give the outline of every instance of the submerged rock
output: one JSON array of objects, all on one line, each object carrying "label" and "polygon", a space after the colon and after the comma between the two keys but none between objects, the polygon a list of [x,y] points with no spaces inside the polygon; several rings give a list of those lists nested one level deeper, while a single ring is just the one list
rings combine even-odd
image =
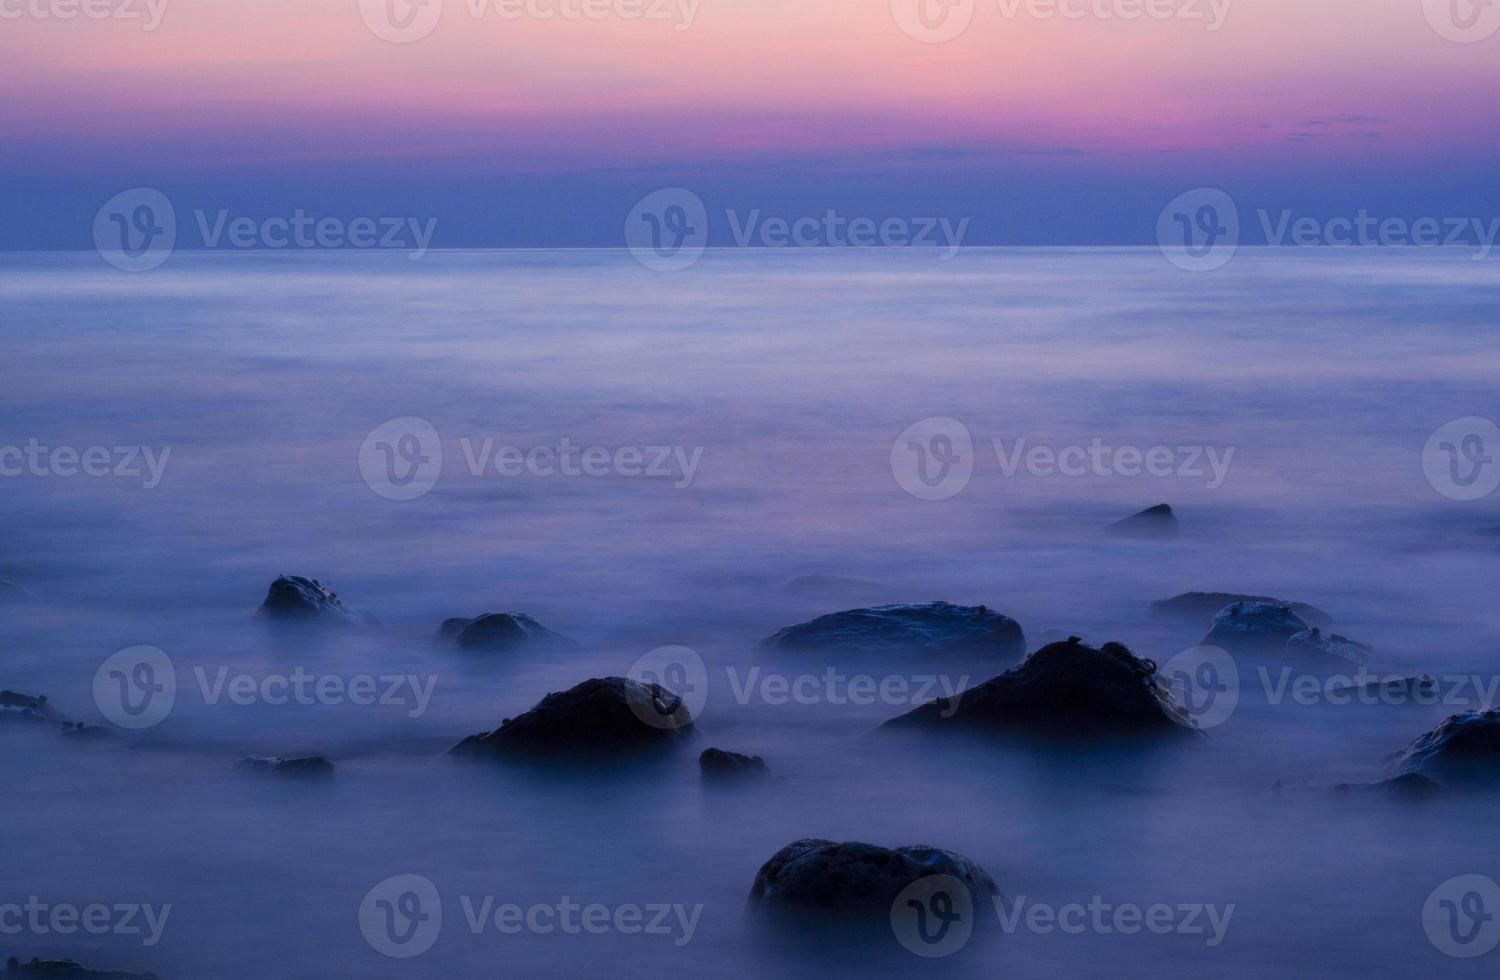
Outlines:
[{"label": "submerged rock", "polygon": [[6,690],[0,692],[0,722],[4,720],[44,723],[72,727],[71,720],[51,705],[46,696],[32,696]]},{"label": "submerged rock", "polygon": [[1500,710],[1491,709],[1486,711],[1467,711],[1450,717],[1434,729],[1422,735],[1397,757],[1395,769],[1402,774],[1419,774],[1443,782],[1472,783],[1500,783]]},{"label": "submerged rock", "polygon": [[853,652],[879,654],[905,650],[930,654],[981,652],[1001,658],[1020,657],[1025,651],[1025,637],[1017,621],[982,606],[967,607],[940,601],[923,604],[896,604],[848,610],[825,615],[803,623],[784,628],[762,642],[761,647],[785,650],[814,650],[837,649]]},{"label": "submerged rock", "polygon": [[1349,683],[1329,687],[1328,694],[1337,695],[1364,696],[1378,701],[1386,698],[1394,703],[1407,703],[1438,694],[1439,684],[1436,678],[1426,673],[1413,677],[1387,676],[1373,676],[1363,680],[1355,678]]},{"label": "submerged rock", "polygon": [[550,647],[570,647],[575,645],[572,640],[545,627],[532,617],[522,613],[487,613],[474,618],[450,618],[440,625],[439,636],[451,639],[461,648],[472,650],[508,651],[530,644],[538,644]]},{"label": "submerged rock", "polygon": [[23,980],[159,980],[156,974],[150,972],[139,974],[116,971],[98,971],[85,968],[71,960],[42,960],[36,957],[24,963],[13,956],[6,962],[5,977]]},{"label": "submerged rock", "polygon": [[562,693],[550,693],[530,710],[515,718],[504,720],[498,729],[466,738],[450,751],[459,755],[610,756],[671,747],[694,730],[692,716],[680,697],[659,684],[645,684],[623,677],[591,678]]},{"label": "submerged rock", "polygon": [[851,918],[888,922],[893,904],[906,886],[929,875],[949,875],[969,888],[976,912],[982,902],[999,892],[993,880],[979,865],[961,854],[929,846],[909,846],[892,849],[861,842],[837,842],[821,839],[801,839],[782,848],[759,868],[749,896],[752,907],[802,916]]},{"label": "submerged rock", "polygon": [[1294,666],[1322,667],[1363,666],[1374,651],[1371,646],[1351,640],[1338,634],[1324,634],[1318,626],[1289,636],[1284,649],[1283,660]]},{"label": "submerged rock", "polygon": [[1169,504],[1163,503],[1138,512],[1108,525],[1106,531],[1112,534],[1136,537],[1167,537],[1176,535],[1180,529],[1180,524]]},{"label": "submerged rock", "polygon": [[1442,793],[1442,786],[1426,776],[1416,773],[1407,773],[1375,783],[1365,784],[1339,784],[1334,787],[1336,791],[1348,793],[1358,792],[1365,793],[1376,793],[1411,799],[1429,798]]},{"label": "submerged rock", "polygon": [[1307,603],[1291,602],[1265,596],[1216,592],[1199,592],[1195,591],[1156,601],[1151,604],[1149,612],[1153,618],[1186,620],[1200,624],[1210,622],[1221,610],[1234,603],[1257,604],[1267,604],[1289,608],[1309,625],[1326,626],[1331,624],[1332,618],[1328,613]]},{"label": "submerged rock", "polygon": [[279,757],[252,756],[239,760],[236,764],[236,768],[242,771],[283,776],[294,776],[299,777],[332,775],[335,768],[333,763],[324,756],[314,756],[289,758]]},{"label": "submerged rock", "polygon": [[262,616],[284,621],[362,623],[368,619],[349,607],[333,592],[316,580],[300,576],[283,576],[274,580],[259,611]]},{"label": "submerged rock", "polygon": [[885,727],[922,727],[932,729],[995,731],[1053,737],[1137,735],[1187,731],[1197,727],[1185,710],[1176,703],[1167,684],[1156,676],[1156,663],[1136,656],[1121,643],[1107,643],[1099,650],[1072,638],[1040,648],[1015,669],[950,698],[941,698],[885,723]]},{"label": "submerged rock", "polygon": [[704,750],[699,759],[701,770],[705,776],[756,776],[769,774],[769,769],[762,757],[733,752],[711,747]]},{"label": "submerged rock", "polygon": [[1225,607],[1214,617],[1209,631],[1202,641],[1204,645],[1218,646],[1232,652],[1250,652],[1283,653],[1289,639],[1296,634],[1309,631],[1309,625],[1288,606],[1273,603],[1251,602],[1236,602]]}]

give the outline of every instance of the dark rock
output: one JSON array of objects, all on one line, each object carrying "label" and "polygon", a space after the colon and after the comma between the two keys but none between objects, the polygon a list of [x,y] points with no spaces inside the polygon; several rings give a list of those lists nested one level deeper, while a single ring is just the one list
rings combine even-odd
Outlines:
[{"label": "dark rock", "polygon": [[1176,535],[1180,529],[1179,521],[1168,504],[1163,503],[1138,512],[1108,525],[1105,530],[1112,534],[1135,537],[1167,537]]},{"label": "dark rock", "polygon": [[913,650],[925,654],[972,652],[991,654],[998,658],[1015,658],[1025,653],[1025,637],[1017,621],[982,606],[968,607],[940,601],[923,604],[897,604],[849,610],[826,615],[781,630],[761,643],[762,647],[786,650],[818,650],[835,649],[858,653],[878,654]]},{"label": "dark rock", "polygon": [[1214,618],[1209,631],[1201,642],[1206,645],[1218,646],[1232,652],[1258,652],[1278,655],[1284,652],[1288,641],[1292,636],[1309,630],[1307,623],[1288,606],[1273,603],[1237,602],[1224,607]]},{"label": "dark rock", "polygon": [[439,632],[440,636],[451,639],[461,648],[473,650],[510,651],[532,643],[554,648],[576,646],[573,641],[545,627],[529,615],[518,613],[488,613],[474,618],[450,618],[442,623]]},{"label": "dark rock", "polygon": [[1403,774],[1415,773],[1444,782],[1480,784],[1485,783],[1500,783],[1500,709],[1483,711],[1468,711],[1449,717],[1436,728],[1419,737],[1396,760],[1396,771]]},{"label": "dark rock", "polygon": [[1347,793],[1357,792],[1368,793],[1378,793],[1408,799],[1425,799],[1442,793],[1443,789],[1441,785],[1429,778],[1417,773],[1407,773],[1373,784],[1339,784],[1334,787],[1336,791]]},{"label": "dark rock", "polygon": [[73,725],[69,719],[50,704],[46,696],[30,696],[6,690],[0,692],[0,720],[26,721],[68,726]]},{"label": "dark rock", "polygon": [[1284,649],[1283,662],[1293,666],[1320,668],[1361,666],[1367,663],[1373,648],[1368,645],[1351,640],[1338,634],[1325,634],[1317,627],[1289,636]]},{"label": "dark rock", "polygon": [[7,960],[5,976],[27,980],[158,980],[157,975],[150,972],[139,974],[116,971],[98,971],[84,968],[72,960],[42,960],[34,958],[24,964],[13,956]]},{"label": "dark rock", "polygon": [[1156,663],[1137,657],[1121,643],[1108,643],[1098,650],[1074,638],[1040,648],[1018,667],[951,698],[938,699],[885,723],[885,727],[921,726],[933,730],[976,730],[1058,737],[1126,736],[1187,731],[1197,727],[1185,710],[1175,703],[1168,685],[1156,676]]},{"label": "dark rock", "polygon": [[1435,697],[1439,691],[1438,680],[1427,673],[1414,677],[1384,676],[1373,676],[1365,680],[1354,679],[1351,683],[1333,686],[1328,689],[1329,695],[1366,695],[1373,698],[1404,702],[1413,701],[1431,695]]},{"label": "dark rock", "polygon": [[279,576],[271,585],[259,612],[264,616],[283,621],[360,623],[368,619],[347,606],[339,597],[316,580],[300,576]]},{"label": "dark rock", "polygon": [[837,842],[819,839],[801,839],[782,848],[759,868],[750,893],[751,906],[776,912],[888,922],[893,904],[905,887],[928,875],[949,875],[969,887],[976,912],[998,889],[989,875],[972,860],[953,852],[929,846],[910,846],[891,849],[861,842]]},{"label": "dark rock", "polygon": [[1329,626],[1332,621],[1331,616],[1317,607],[1305,603],[1285,601],[1265,596],[1217,592],[1187,592],[1174,597],[1153,602],[1150,607],[1150,616],[1159,619],[1178,619],[1200,624],[1208,623],[1224,608],[1235,603],[1266,604],[1288,607],[1308,624],[1316,626]]},{"label": "dark rock", "polygon": [[624,677],[592,678],[562,693],[550,693],[526,713],[505,721],[496,730],[467,737],[450,751],[458,754],[607,757],[669,747],[693,731],[693,719],[682,699],[659,684],[643,684]]},{"label": "dark rock", "polygon": [[769,769],[762,757],[743,754],[711,747],[704,750],[699,759],[701,770],[705,776],[756,776],[769,774]]},{"label": "dark rock", "polygon": [[335,768],[333,763],[324,756],[295,757],[293,758],[252,756],[239,760],[235,767],[242,771],[293,777],[327,776],[333,773]]}]

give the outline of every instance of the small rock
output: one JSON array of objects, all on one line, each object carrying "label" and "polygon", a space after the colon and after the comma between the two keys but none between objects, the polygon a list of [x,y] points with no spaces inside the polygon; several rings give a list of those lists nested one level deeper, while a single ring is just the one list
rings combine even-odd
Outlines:
[{"label": "small rock", "polygon": [[1236,602],[1225,607],[1214,618],[1209,631],[1202,641],[1204,645],[1218,646],[1232,652],[1256,652],[1280,654],[1285,650],[1287,642],[1292,636],[1309,630],[1308,624],[1288,606],[1269,603]]},{"label": "small rock", "polygon": [[785,650],[819,650],[834,649],[855,653],[880,654],[902,651],[914,651],[930,655],[970,652],[992,654],[998,658],[1015,658],[1025,653],[1025,637],[1018,622],[984,606],[968,607],[941,601],[923,604],[898,604],[855,609],[829,614],[781,630],[762,642],[761,647]]},{"label": "small rock", "polygon": [[748,776],[769,775],[769,769],[763,758],[757,755],[753,756],[711,747],[704,750],[699,759],[701,770],[705,776]]},{"label": "small rock", "polygon": [[1396,760],[1395,770],[1400,774],[1415,773],[1444,782],[1477,784],[1500,783],[1500,710],[1491,709],[1486,711],[1468,711],[1449,717],[1437,727],[1416,739]]},{"label": "small rock", "polygon": [[73,722],[50,704],[46,696],[31,696],[6,690],[0,692],[0,720],[5,720],[38,722],[70,727]]},{"label": "small rock", "polygon": [[350,623],[356,624],[365,622],[366,618],[349,607],[333,592],[316,580],[300,576],[279,576],[270,586],[266,597],[259,611],[261,615],[278,620],[307,622],[312,621]]},{"label": "small rock", "polygon": [[1299,632],[1289,637],[1284,648],[1283,661],[1293,666],[1318,667],[1362,666],[1367,663],[1374,649],[1368,645],[1351,640],[1338,634],[1324,634],[1318,626],[1311,629]]},{"label": "small rock", "polygon": [[1440,689],[1437,679],[1427,673],[1413,677],[1371,677],[1365,680],[1356,679],[1350,683],[1330,687],[1327,692],[1331,695],[1365,695],[1377,700],[1389,700],[1394,703],[1409,703],[1430,695],[1436,695]]},{"label": "small rock", "polygon": [[1289,602],[1265,596],[1217,592],[1187,592],[1168,599],[1158,600],[1152,603],[1149,610],[1151,617],[1159,619],[1177,619],[1201,624],[1210,622],[1218,612],[1235,603],[1256,604],[1267,604],[1289,608],[1311,626],[1329,626],[1332,621],[1331,615],[1307,603]]},{"label": "small rock", "polygon": [[938,699],[885,723],[885,727],[921,726],[933,730],[977,730],[1057,737],[1131,735],[1190,731],[1195,726],[1183,708],[1177,705],[1167,685],[1156,676],[1156,663],[1137,657],[1121,643],[1107,643],[1098,650],[1073,637],[1041,648],[1016,668],[951,698]]},{"label": "small rock", "polygon": [[335,768],[333,763],[324,756],[295,757],[291,758],[277,757],[253,756],[239,760],[236,764],[236,768],[243,771],[282,776],[300,777],[332,775]]},{"label": "small rock", "polygon": [[1107,533],[1125,536],[1154,538],[1175,536],[1180,531],[1180,524],[1170,505],[1163,503],[1138,512],[1106,526]]},{"label": "small rock", "polygon": [[453,640],[459,647],[470,650],[510,651],[532,643],[550,647],[571,647],[576,645],[572,640],[547,628],[530,616],[522,613],[488,613],[474,618],[451,618],[441,623],[439,635]]},{"label": "small rock", "polygon": [[72,960],[43,960],[35,958],[23,963],[13,956],[7,960],[5,976],[22,980],[158,980],[157,975],[150,972],[139,974],[116,971],[98,971],[84,968]]},{"label": "small rock", "polygon": [[993,880],[979,865],[963,855],[930,846],[909,846],[892,849],[861,842],[837,842],[820,839],[801,839],[782,848],[759,868],[749,897],[753,907],[805,917],[862,919],[873,922],[889,922],[893,903],[907,886],[928,875],[950,875],[969,888],[976,918],[989,914],[988,900],[999,892]]},{"label": "small rock", "polygon": [[525,713],[505,721],[496,730],[467,737],[450,751],[456,754],[605,757],[670,747],[692,732],[693,718],[679,696],[658,684],[643,684],[621,676],[589,679],[564,692],[549,694]]}]

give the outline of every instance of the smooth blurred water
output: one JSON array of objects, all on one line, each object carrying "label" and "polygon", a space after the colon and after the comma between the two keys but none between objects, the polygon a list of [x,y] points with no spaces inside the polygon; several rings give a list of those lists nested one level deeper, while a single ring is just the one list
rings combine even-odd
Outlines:
[{"label": "smooth blurred water", "polygon": [[[57,956],[181,977],[824,975],[1064,976],[1493,975],[1495,956],[1460,961],[1428,943],[1421,910],[1431,890],[1459,873],[1500,875],[1491,798],[1403,801],[1270,787],[1378,779],[1384,758],[1461,706],[1245,705],[1205,742],[1099,756],[871,733],[907,705],[775,704],[735,696],[748,670],[986,679],[1006,666],[968,661],[778,662],[753,650],[760,637],[816,614],[885,600],[984,603],[1019,619],[1034,647],[1055,634],[1118,641],[1163,662],[1206,627],[1148,620],[1147,602],[1191,589],[1261,592],[1321,605],[1341,632],[1374,644],[1382,670],[1497,674],[1493,574],[1500,557],[1500,498],[1455,502],[1428,484],[1420,454],[1431,433],[1453,418],[1496,415],[1500,266],[1441,251],[1244,251],[1217,273],[1182,273],[1150,250],[968,250],[950,262],[907,251],[710,251],[690,271],[654,274],[622,252],[434,252],[417,263],[400,254],[179,254],[150,274],[120,274],[87,255],[0,255],[0,445],[171,447],[159,486],[129,477],[0,476],[0,575],[37,593],[35,602],[0,606],[0,688],[43,694],[76,719],[103,723],[92,692],[95,670],[116,649],[149,643],[175,661],[180,692],[171,716],[151,730],[84,742],[10,725],[0,732],[0,901],[173,903],[163,941],[146,949],[132,936],[0,936],[0,954]],[[1235,903],[1227,937],[1025,934],[979,939],[946,960],[774,936],[744,914],[756,868],[784,843],[803,836],[948,846],[983,863],[1007,894],[1044,902]],[[649,769],[606,775],[453,765],[445,748],[589,676],[624,673],[648,649],[689,645],[709,667],[696,745]],[[691,942],[656,936],[469,933],[460,895],[510,902],[703,903]],[[436,683],[430,705],[207,705],[193,673],[413,674]],[[1227,478],[1005,475],[990,440],[1031,445],[1208,446],[1234,451]],[[471,474],[462,446],[501,445],[701,448],[694,479]],[[429,876],[444,897],[444,930],[432,950],[410,961],[384,958],[361,937],[357,910],[371,885],[402,872]],[[916,500],[892,476],[891,445],[908,425],[936,415],[962,420],[976,444],[973,478],[950,500]],[[442,437],[442,478],[418,500],[385,500],[362,479],[358,453],[373,428],[405,415],[427,419]],[[331,639],[275,633],[251,615],[279,573],[320,577],[382,625]],[[576,653],[473,657],[434,641],[442,618],[522,610],[582,643]],[[326,784],[244,778],[231,767],[241,755],[327,752],[340,769]],[[708,744],[765,755],[775,778],[745,789],[702,784],[695,753]],[[1101,535],[1108,521],[1165,500],[1185,525],[1169,543]],[[875,582],[831,594],[787,592],[787,580],[815,573]]]}]

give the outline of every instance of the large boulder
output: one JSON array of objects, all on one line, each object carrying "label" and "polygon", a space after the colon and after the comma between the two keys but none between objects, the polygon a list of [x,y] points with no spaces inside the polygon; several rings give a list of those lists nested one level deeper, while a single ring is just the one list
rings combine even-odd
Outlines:
[{"label": "large boulder", "polygon": [[357,624],[367,621],[367,617],[347,606],[339,596],[314,579],[298,576],[282,575],[273,581],[259,610],[261,615],[275,620],[293,622],[323,622]]},{"label": "large boulder", "polygon": [[1274,603],[1252,602],[1235,602],[1225,607],[1215,616],[1202,644],[1220,647],[1232,652],[1255,652],[1279,655],[1284,652],[1288,640],[1296,634],[1309,631],[1309,624],[1288,606]]},{"label": "large boulder", "polygon": [[711,747],[704,750],[699,759],[701,771],[705,777],[765,776],[769,774],[770,770],[762,757],[757,755],[748,755]]},{"label": "large boulder", "polygon": [[1374,648],[1337,634],[1325,634],[1318,626],[1289,636],[1284,648],[1283,661],[1289,665],[1314,669],[1358,667],[1367,664]]},{"label": "large boulder", "polygon": [[1180,531],[1180,524],[1170,505],[1163,503],[1146,509],[1114,522],[1106,527],[1107,532],[1116,535],[1129,537],[1154,538],[1175,536]]},{"label": "large boulder", "polygon": [[458,755],[606,757],[639,753],[673,746],[693,731],[693,718],[680,697],[657,683],[645,684],[623,677],[591,678],[561,693],[550,693],[528,711],[518,717],[504,720],[496,730],[467,737],[450,751]]},{"label": "large boulder", "polygon": [[468,650],[507,652],[529,645],[557,648],[574,646],[573,641],[545,627],[532,617],[523,613],[487,613],[473,618],[450,618],[440,625],[439,635],[454,642],[459,647]]},{"label": "large boulder", "polygon": [[749,896],[752,907],[801,917],[862,919],[872,922],[889,922],[893,904],[907,886],[930,875],[949,875],[969,888],[974,909],[999,892],[993,880],[978,864],[961,854],[929,846],[907,846],[893,849],[861,842],[837,842],[821,839],[801,839],[782,848],[759,868]]},{"label": "large boulder", "polygon": [[1396,772],[1423,775],[1441,782],[1476,784],[1500,784],[1500,710],[1491,709],[1486,711],[1468,711],[1450,717],[1434,729],[1417,738],[1396,760]]},{"label": "large boulder", "polygon": [[1035,652],[1017,668],[950,698],[941,698],[885,723],[885,727],[921,727],[933,730],[968,730],[1059,737],[1129,736],[1188,731],[1196,727],[1187,712],[1175,702],[1167,684],[1156,675],[1156,663],[1136,656],[1121,643],[1107,643],[1098,650],[1071,636],[1067,641],[1050,644]]},{"label": "large boulder", "polygon": [[854,609],[829,614],[782,629],[762,642],[762,647],[790,651],[824,650],[835,649],[855,653],[880,654],[902,651],[936,654],[968,652],[981,653],[1003,659],[1019,657],[1025,652],[1025,637],[1017,621],[982,606],[962,606],[940,601],[922,604],[900,604]]},{"label": "large boulder", "polygon": [[1171,598],[1154,601],[1148,610],[1153,618],[1188,621],[1199,625],[1210,622],[1225,607],[1237,603],[1267,604],[1288,607],[1311,626],[1329,626],[1332,621],[1331,615],[1318,608],[1306,603],[1286,601],[1266,596],[1218,592],[1200,592],[1194,591],[1180,594]]}]

